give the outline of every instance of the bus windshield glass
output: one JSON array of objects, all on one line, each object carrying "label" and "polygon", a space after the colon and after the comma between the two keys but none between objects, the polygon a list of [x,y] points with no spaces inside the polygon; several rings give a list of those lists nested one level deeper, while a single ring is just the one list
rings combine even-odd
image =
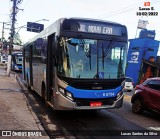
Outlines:
[{"label": "bus windshield glass", "polygon": [[15,64],[20,65],[22,65],[22,56],[17,55],[13,57],[13,59],[15,63]]},{"label": "bus windshield glass", "polygon": [[91,78],[108,79],[112,79],[123,78],[125,73],[126,57],[127,52],[126,48],[127,44],[126,42],[121,42],[110,40],[99,40],[85,39],[73,38],[61,37],[60,40],[58,48],[59,47],[60,47],[58,57],[58,73],[63,76],[71,78],[84,78],[88,79]]}]

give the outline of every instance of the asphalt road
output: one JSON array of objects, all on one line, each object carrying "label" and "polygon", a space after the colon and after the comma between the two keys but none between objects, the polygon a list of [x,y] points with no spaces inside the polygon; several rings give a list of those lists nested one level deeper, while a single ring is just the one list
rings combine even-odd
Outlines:
[{"label": "asphalt road", "polygon": [[[35,93],[37,92],[29,91],[25,92],[25,94],[33,110],[39,119],[42,125],[48,134],[51,138],[55,138],[55,136],[59,138],[85,138],[99,138],[111,138],[109,139],[116,138],[134,138],[153,138],[151,139],[160,138],[157,136],[139,136],[136,135],[132,136],[127,136],[121,135],[119,134],[124,134],[119,131],[130,132],[128,133],[129,135],[133,131],[137,132],[149,129],[156,129],[160,127],[160,118],[159,120],[160,115],[156,113],[153,113],[145,112],[141,115],[133,114],[131,110],[131,106],[130,99],[132,95],[132,92],[125,92],[124,102],[122,108],[118,109],[101,110],[93,111],[67,111],[57,112],[46,106],[42,99]],[[118,136],[114,136],[117,135],[118,133]],[[20,76],[21,78],[21,73]]]}]

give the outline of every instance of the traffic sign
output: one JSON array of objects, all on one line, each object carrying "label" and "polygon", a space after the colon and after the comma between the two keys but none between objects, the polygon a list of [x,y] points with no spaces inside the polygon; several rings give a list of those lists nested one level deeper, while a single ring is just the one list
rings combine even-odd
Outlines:
[{"label": "traffic sign", "polygon": [[44,29],[44,25],[43,24],[39,24],[34,22],[27,22],[27,31],[35,32],[39,33],[40,32]]}]

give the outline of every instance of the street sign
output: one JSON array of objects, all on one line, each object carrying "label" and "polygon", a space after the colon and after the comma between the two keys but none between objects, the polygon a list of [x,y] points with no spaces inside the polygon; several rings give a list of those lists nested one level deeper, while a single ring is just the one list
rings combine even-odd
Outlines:
[{"label": "street sign", "polygon": [[27,22],[27,31],[35,32],[39,33],[40,32],[44,29],[44,25],[43,24],[39,24],[34,22]]},{"label": "street sign", "polygon": [[146,27],[148,23],[148,21],[143,20],[139,19],[137,28],[142,29],[146,29]]}]

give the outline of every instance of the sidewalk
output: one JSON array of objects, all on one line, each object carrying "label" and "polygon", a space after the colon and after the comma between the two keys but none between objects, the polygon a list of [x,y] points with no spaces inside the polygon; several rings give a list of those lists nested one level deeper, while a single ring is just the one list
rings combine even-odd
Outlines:
[{"label": "sidewalk", "polygon": [[[2,138],[6,138],[7,137],[2,137],[2,131],[10,131],[11,129],[11,134],[15,136],[9,138],[15,138],[13,139],[20,138],[38,138],[49,139],[39,121],[37,117],[30,107],[25,95],[24,94],[19,83],[18,83],[14,74],[11,74],[10,77],[7,77],[6,75],[6,71],[4,66],[0,66],[0,139]],[[35,137],[34,137],[32,133],[34,133],[36,132],[43,135],[45,134],[45,136],[39,137],[41,136]],[[20,132],[18,136],[22,136],[21,137],[17,137],[16,138],[16,134],[13,134],[13,131],[17,132],[15,131],[17,130]],[[29,133],[32,132],[31,134]]]}]

